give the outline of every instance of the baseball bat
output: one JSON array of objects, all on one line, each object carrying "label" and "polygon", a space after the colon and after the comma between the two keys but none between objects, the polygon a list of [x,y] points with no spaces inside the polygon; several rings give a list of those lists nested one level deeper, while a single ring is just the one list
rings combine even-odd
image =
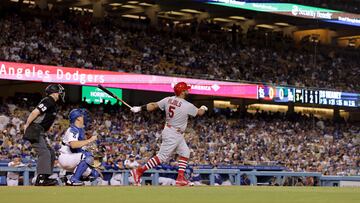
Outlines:
[{"label": "baseball bat", "polygon": [[110,91],[104,87],[100,84],[98,86],[99,90],[100,89],[112,97],[121,102],[131,109],[132,107],[127,103],[114,94]]}]

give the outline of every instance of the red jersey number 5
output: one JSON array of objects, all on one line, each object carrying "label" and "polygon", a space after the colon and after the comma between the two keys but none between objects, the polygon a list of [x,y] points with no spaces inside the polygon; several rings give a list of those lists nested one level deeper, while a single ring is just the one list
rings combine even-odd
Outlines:
[{"label": "red jersey number 5", "polygon": [[171,106],[170,104],[168,114],[171,119],[174,115],[174,110],[177,108],[175,106]]}]

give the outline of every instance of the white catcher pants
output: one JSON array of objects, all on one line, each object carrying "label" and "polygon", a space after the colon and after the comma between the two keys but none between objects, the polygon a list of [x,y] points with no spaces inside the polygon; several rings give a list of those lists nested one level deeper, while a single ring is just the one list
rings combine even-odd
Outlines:
[{"label": "white catcher pants", "polygon": [[[77,153],[65,154],[61,153],[58,159],[58,160],[61,167],[65,170],[69,172],[70,172],[74,173],[75,169],[82,159],[82,153]],[[89,176],[91,173],[91,168],[86,168],[88,169],[84,172],[83,176]]]}]

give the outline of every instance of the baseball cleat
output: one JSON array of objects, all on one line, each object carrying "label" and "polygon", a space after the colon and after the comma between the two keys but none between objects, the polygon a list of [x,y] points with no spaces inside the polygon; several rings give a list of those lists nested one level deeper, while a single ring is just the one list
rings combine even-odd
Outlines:
[{"label": "baseball cleat", "polygon": [[176,182],[176,186],[187,186],[191,183],[187,180],[186,179],[186,178],[182,176],[181,176],[177,178]]},{"label": "baseball cleat", "polygon": [[66,185],[71,186],[83,186],[84,184],[85,183],[79,180],[75,180],[74,178],[69,178],[71,179],[67,180]]},{"label": "baseball cleat", "polygon": [[46,175],[40,174],[42,175],[38,175],[35,183],[35,186],[53,186],[58,185],[58,181],[56,179],[52,179],[48,178],[49,176],[50,175]]}]

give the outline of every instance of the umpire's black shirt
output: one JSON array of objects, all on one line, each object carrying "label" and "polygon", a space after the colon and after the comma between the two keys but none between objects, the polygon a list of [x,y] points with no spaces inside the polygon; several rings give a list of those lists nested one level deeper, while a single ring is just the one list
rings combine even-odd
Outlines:
[{"label": "umpire's black shirt", "polygon": [[49,130],[54,121],[56,117],[57,112],[57,108],[55,100],[50,96],[46,96],[48,97],[43,98],[37,106],[36,108],[40,111],[41,114],[32,122],[35,123],[36,123],[42,126],[43,127],[45,132]]}]

